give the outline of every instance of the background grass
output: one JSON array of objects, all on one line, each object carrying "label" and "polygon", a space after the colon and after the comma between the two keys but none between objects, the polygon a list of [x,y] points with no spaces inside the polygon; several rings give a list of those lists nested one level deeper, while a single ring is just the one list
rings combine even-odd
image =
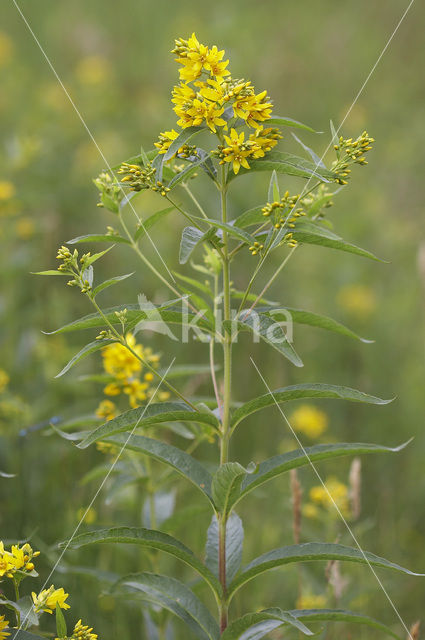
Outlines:
[{"label": "background grass", "polygon": [[[399,455],[363,459],[363,515],[359,538],[364,547],[418,571],[425,571],[425,477],[423,471],[424,360],[423,301],[425,274],[423,207],[424,128],[423,35],[424,6],[415,3],[343,126],[343,134],[356,137],[365,127],[377,140],[366,170],[358,169],[330,213],[340,235],[390,261],[386,265],[315,247],[299,251],[270,295],[289,304],[335,316],[375,342],[369,346],[309,329],[295,329],[296,346],[305,363],[304,370],[295,370],[268,349],[242,341],[237,354],[236,397],[244,399],[247,387],[262,394],[262,384],[248,360],[252,354],[272,387],[300,381],[340,383],[397,400],[386,408],[322,403],[330,417],[330,436],[338,440],[361,440],[395,445],[414,436],[416,441]],[[41,334],[89,311],[84,300],[59,282],[36,278],[29,272],[54,267],[56,248],[70,237],[107,228],[114,216],[96,208],[97,193],[90,181],[105,165],[12,2],[2,5],[0,48],[0,181],[13,183],[15,194],[0,200],[1,366],[12,379],[0,398],[0,469],[18,474],[16,480],[2,480],[0,522],[3,539],[32,538],[44,552],[41,567],[45,573],[55,557],[55,542],[68,536],[78,520],[79,509],[88,503],[97,485],[82,486],[78,480],[102,457],[97,451],[77,452],[46,429],[19,435],[21,430],[57,415],[65,419],[94,409],[99,399],[99,389],[78,382],[79,373],[100,370],[99,357],[66,378],[52,379],[82,342],[82,336],[48,336]],[[201,41],[225,47],[235,77],[249,77],[259,89],[267,88],[274,101],[276,112],[312,124],[323,135],[303,134],[301,139],[321,153],[329,142],[329,118],[339,125],[406,7],[400,1],[341,3],[324,0],[314,3],[237,0],[208,3],[123,0],[119,3],[45,0],[36,4],[25,0],[19,5],[108,161],[112,165],[138,152],[140,143],[150,149],[159,131],[171,128],[175,120],[169,94],[178,74],[170,51],[174,38],[196,32]],[[286,479],[274,482],[261,496],[251,497],[241,509],[247,531],[246,559],[288,540],[291,522]],[[74,616],[88,618],[103,638],[138,634],[141,617],[137,607],[125,608],[107,596],[99,597],[100,587],[87,577],[53,576],[71,590]],[[248,421],[235,440],[234,452],[245,462],[274,454],[291,438],[277,411]],[[266,577],[242,591],[236,606],[240,612],[259,605],[294,606],[297,575],[291,570]],[[395,615],[369,570],[343,569],[351,581],[343,604],[361,608],[397,627]],[[425,582],[386,573],[381,576],[403,618],[410,624],[423,613]],[[129,493],[108,505],[105,490],[96,503],[99,523],[139,524],[141,498]],[[143,566],[143,558],[133,551],[105,548],[64,559],[129,572]],[[147,273],[141,273],[104,297],[104,301],[128,302],[139,290],[157,301],[167,294]],[[265,201],[266,176],[242,178],[233,193],[232,215]],[[176,237],[183,224],[176,216],[153,235],[169,266],[177,267]],[[163,352],[164,364],[177,352],[177,363],[200,361],[206,356],[203,345],[177,346],[153,336],[152,345]],[[139,266],[119,247],[104,260],[99,270],[105,275],[128,272]],[[136,202],[141,217],[162,207],[162,200],[146,194]],[[305,536],[333,537],[335,526],[306,524]],[[214,213],[215,194],[201,181],[193,189]],[[333,472],[346,479],[349,461],[319,467],[325,476]],[[201,553],[203,538],[183,526],[178,533]],[[323,584],[323,566],[311,574],[317,593]],[[300,153],[288,130],[282,148]],[[307,489],[315,480],[307,468],[300,476]],[[281,187],[297,189],[300,182],[281,180]],[[186,504],[196,497],[188,490],[179,501]],[[361,630],[355,637],[370,638],[376,634]],[[235,275],[235,284],[243,282],[243,269]],[[274,267],[263,271],[263,282]],[[161,265],[148,244],[146,250]],[[208,526],[208,514],[199,515]]]}]

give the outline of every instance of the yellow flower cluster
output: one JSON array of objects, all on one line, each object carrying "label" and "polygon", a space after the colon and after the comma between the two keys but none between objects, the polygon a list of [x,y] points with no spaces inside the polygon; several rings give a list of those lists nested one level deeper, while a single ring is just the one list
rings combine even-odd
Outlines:
[{"label": "yellow flower cluster", "polygon": [[0,369],[0,393],[4,391],[6,388],[8,384],[10,379],[8,374],[2,369]]},{"label": "yellow flower cluster", "polygon": [[[335,477],[332,476],[325,481],[325,486],[321,485],[315,486],[310,489],[309,496],[312,504],[309,506],[317,507],[321,507],[327,510],[327,512],[335,517],[338,517],[338,513],[334,506],[336,505],[343,516],[350,517],[350,510],[349,491],[348,486],[341,482]],[[317,510],[309,508],[304,513],[309,517],[316,517],[320,514]]]},{"label": "yellow flower cluster", "polygon": [[4,543],[0,540],[0,577],[5,576],[9,578],[13,578],[16,572],[25,573],[30,573],[35,569],[32,560],[41,553],[38,551],[34,552],[30,545],[27,543],[21,547],[18,545],[12,545],[10,551],[5,550]]},{"label": "yellow flower cluster", "polygon": [[[173,109],[178,117],[177,125],[183,129],[194,126],[206,125],[214,134],[220,127],[219,136],[223,143],[223,131],[227,130],[229,120],[239,121],[256,130],[245,140],[245,132],[238,134],[234,128],[230,128],[230,135],[224,138],[227,144],[219,147],[217,154],[222,162],[232,162],[234,173],[238,172],[241,166],[246,169],[250,168],[247,158],[261,158],[276,145],[280,136],[276,129],[264,129],[262,123],[271,118],[272,106],[265,90],[257,95],[250,81],[231,79],[228,68],[229,60],[224,60],[224,50],[220,50],[215,46],[210,48],[197,40],[194,33],[188,40],[179,38],[173,51],[177,55],[176,60],[180,65],[180,83],[174,87],[172,94]],[[179,133],[173,129],[161,133],[155,145],[161,154],[166,152]],[[186,150],[185,145],[176,152],[179,157],[188,157],[188,153],[193,154],[193,146]]]},{"label": "yellow flower cluster", "polygon": [[340,306],[346,311],[362,318],[366,318],[372,314],[376,310],[377,302],[374,290],[367,286],[358,284],[357,284],[343,286],[338,293],[337,300]]},{"label": "yellow flower cluster", "polygon": [[[105,346],[102,350],[103,367],[105,372],[115,379],[104,387],[104,394],[111,397],[123,394],[128,395],[130,407],[135,408],[152,396],[153,390],[150,386],[155,375],[149,371],[143,374],[144,365],[143,361],[156,368],[159,363],[159,355],[153,353],[150,348],[137,344],[135,336],[127,332],[126,339],[129,349],[123,345],[118,343]],[[97,416],[106,420],[112,420],[117,414],[117,406],[109,399],[101,402],[96,412]],[[166,392],[162,392],[158,394],[158,400],[166,400],[170,395]]]},{"label": "yellow flower cluster", "polygon": [[[90,628],[86,625],[83,625],[81,618],[76,624],[73,631],[72,635],[68,638],[66,640],[97,640],[98,635],[92,632],[94,628]],[[62,639],[57,638],[54,640],[64,640],[66,639]]]},{"label": "yellow flower cluster", "polygon": [[54,584],[47,589],[42,590],[38,595],[34,592],[32,592],[32,598],[35,610],[37,613],[43,611],[52,614],[58,604],[61,609],[69,609],[70,605],[65,602],[69,595],[66,593],[63,588],[55,589]]},{"label": "yellow flower cluster", "polygon": [[0,640],[5,640],[6,637],[10,635],[11,634],[4,630],[8,628],[9,628],[9,622],[6,620],[4,615],[0,615]]},{"label": "yellow flower cluster", "polygon": [[326,413],[312,405],[302,404],[292,414],[290,418],[291,425],[296,432],[302,433],[311,438],[318,438],[325,432],[328,427],[328,418]]}]

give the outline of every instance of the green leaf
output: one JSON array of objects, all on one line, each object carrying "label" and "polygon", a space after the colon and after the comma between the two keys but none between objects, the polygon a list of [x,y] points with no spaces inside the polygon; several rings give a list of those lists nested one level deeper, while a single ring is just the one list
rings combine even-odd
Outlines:
[{"label": "green leaf", "polygon": [[213,505],[211,489],[212,477],[202,464],[190,455],[175,446],[161,442],[161,441],[143,436],[133,435],[128,441],[128,436],[121,434],[106,438],[105,441],[121,446],[126,444],[126,449],[134,451],[148,455],[158,461],[167,465],[186,478],[205,494]]},{"label": "green leaf", "polygon": [[188,127],[182,130],[178,137],[173,141],[165,154],[163,154],[163,163],[170,159],[178,152],[179,148],[185,144],[196,135],[207,128],[204,126],[191,126],[193,127]]},{"label": "green leaf", "polygon": [[[293,236],[299,243],[317,245],[351,253],[377,261],[382,262],[386,262],[379,258],[372,253],[353,244],[347,242],[321,225],[313,222],[309,222],[299,221],[293,231]],[[285,234],[288,232],[285,227]],[[276,236],[276,246],[278,244]],[[281,238],[278,239],[280,243]]]},{"label": "green leaf", "polygon": [[242,230],[237,228],[231,223],[225,223],[212,219],[206,219],[196,218],[200,220],[204,220],[210,224],[211,226],[225,231],[232,237],[247,244],[252,244],[256,240],[253,236]]},{"label": "green leaf", "polygon": [[[153,321],[162,321],[166,323],[185,325],[189,324],[195,317],[193,314],[176,309],[169,309],[178,302],[181,303],[183,299],[177,299],[158,305],[150,304],[145,310],[136,304],[120,305],[103,310],[103,314],[112,325],[120,325],[120,320],[115,313],[127,308],[127,321],[126,328],[129,332],[140,323],[146,320]],[[73,321],[54,331],[50,332],[44,332],[48,335],[93,328],[105,328],[105,321],[104,316],[96,312]],[[210,325],[204,318],[197,318],[197,326],[202,329],[212,330]]]},{"label": "green leaf", "polygon": [[239,316],[239,320],[224,321],[223,326],[225,330],[232,334],[235,328],[240,331],[242,330],[251,332],[254,336],[254,339],[261,339],[269,344],[288,359],[293,364],[298,367],[302,367],[303,363],[287,339],[282,329],[278,323],[272,321],[267,315],[255,313],[250,313],[245,316],[243,314]]},{"label": "green leaf", "polygon": [[174,206],[170,206],[159,211],[149,216],[146,220],[142,221],[140,225],[137,229],[134,236],[134,240],[137,241],[142,237],[156,224],[160,221],[172,211],[176,208]]},{"label": "green leaf", "polygon": [[242,572],[229,587],[229,595],[233,596],[240,587],[255,577],[271,569],[293,563],[316,561],[345,561],[392,569],[413,576],[423,576],[424,574],[415,573],[394,563],[369,552],[362,552],[358,549],[338,544],[314,542],[287,546],[275,549],[260,556],[247,565]]},{"label": "green leaf", "polygon": [[241,485],[242,481],[246,475],[247,471],[243,466],[236,462],[228,462],[221,465],[213,476],[212,485],[212,494],[215,505],[219,512],[225,520],[230,510],[228,506],[236,501],[240,494]]},{"label": "green leaf", "polygon": [[350,611],[346,610],[320,609],[305,609],[303,610],[292,610],[290,613],[297,619],[305,622],[326,621],[332,621],[351,622],[357,624],[363,624],[376,629],[380,630],[398,640],[400,640],[400,636],[393,632],[390,628],[368,616]]},{"label": "green leaf", "polygon": [[205,294],[211,298],[213,297],[213,293],[211,288],[208,284],[200,282],[200,281],[181,274],[173,270],[173,275],[174,275],[187,284]]},{"label": "green leaf", "polygon": [[183,229],[180,245],[179,260],[180,264],[185,264],[189,259],[191,255],[198,245],[202,243],[211,232],[211,230],[204,232],[197,228],[192,226],[188,226]]},{"label": "green leaf", "polygon": [[58,270],[48,270],[44,271],[36,272],[31,272],[32,275],[36,275],[53,276],[68,276],[69,278],[69,274]]},{"label": "green leaf", "polygon": [[105,242],[120,243],[131,244],[129,240],[119,235],[111,234],[113,235],[101,234],[89,234],[76,237],[67,241],[66,244],[72,244],[91,242]]},{"label": "green leaf", "polygon": [[265,218],[262,211],[264,205],[260,205],[245,212],[238,216],[233,222],[235,227],[239,228],[243,228],[248,226],[260,224],[264,222]]},{"label": "green leaf", "polygon": [[[243,548],[244,532],[241,519],[234,511],[229,517],[226,523],[226,584],[230,584],[238,572],[241,565]],[[207,532],[206,552],[205,563],[217,578],[219,577],[219,525],[216,515],[214,514],[210,525]]]},{"label": "green leaf", "polygon": [[102,257],[107,253],[113,248],[113,246],[101,252],[95,253],[85,260],[85,269],[86,269],[90,266],[96,261]]},{"label": "green leaf", "polygon": [[172,189],[182,182],[186,182],[191,175],[196,172],[198,167],[204,169],[208,176],[215,179],[213,174],[214,166],[211,161],[211,154],[197,147],[197,156],[192,160],[187,159],[191,163],[182,171],[178,172],[168,184],[167,186]]},{"label": "green leaf", "polygon": [[247,614],[233,622],[226,629],[221,636],[221,640],[259,640],[269,633],[285,624],[296,628],[306,635],[313,635],[313,633],[299,620],[288,611],[283,611],[278,608],[271,608],[259,612]]},{"label": "green leaf", "polygon": [[266,128],[270,125],[287,126],[289,127],[302,129],[313,133],[317,133],[314,129],[309,126],[288,117],[272,116],[265,124]]},{"label": "green leaf", "polygon": [[184,621],[197,637],[203,640],[218,640],[220,633],[217,623],[207,608],[191,590],[181,582],[171,577],[144,572],[129,575],[118,581],[113,588],[127,587],[136,592],[141,592],[146,599],[170,611]]},{"label": "green leaf", "polygon": [[62,611],[59,605],[59,603],[56,603],[56,611],[55,609],[56,617],[56,630],[58,638],[66,638],[67,634],[67,627],[65,619]]},{"label": "green leaf", "polygon": [[[290,307],[283,307],[279,308],[274,308],[267,311],[265,314],[279,322],[283,322],[291,320],[295,323],[317,327],[355,339],[365,343],[372,343],[374,341],[363,338],[342,324],[329,317],[315,313]],[[257,310],[263,312],[263,309],[257,307]]]},{"label": "green leaf", "polygon": [[96,340],[86,345],[74,356],[71,359],[63,369],[55,376],[56,378],[60,377],[69,371],[75,364],[83,359],[89,355],[105,347],[106,345],[115,343],[117,340]]},{"label": "green leaf", "polygon": [[316,166],[321,168],[326,169],[326,167],[322,160],[311,148],[306,145],[293,133],[292,134],[292,135],[297,142],[302,146],[305,151],[307,151]]},{"label": "green leaf", "polygon": [[92,431],[78,446],[83,449],[100,439],[104,439],[110,436],[121,432],[130,431],[136,426],[140,428],[166,422],[177,421],[184,421],[205,424],[212,426],[217,430],[219,427],[219,421],[212,413],[205,411],[195,411],[183,402],[160,402],[158,403],[153,403],[147,406],[131,409],[108,421]]},{"label": "green leaf", "polygon": [[[21,597],[18,601],[14,601],[6,599],[0,599],[0,605],[18,613],[20,615],[21,621],[24,621],[26,627],[33,626],[38,626],[39,622],[38,617],[34,610],[34,604],[31,596],[28,595]],[[38,574],[34,571],[29,574],[30,575],[38,576]],[[22,576],[20,576],[21,580]]]},{"label": "green leaf", "polygon": [[320,444],[295,450],[274,456],[266,460],[258,465],[255,473],[246,475],[242,482],[240,496],[232,503],[229,504],[232,509],[240,499],[264,483],[290,470],[315,463],[322,460],[342,457],[350,455],[359,455],[377,453],[396,453],[404,449],[408,443],[393,448],[380,445],[364,443],[338,443],[334,444]]},{"label": "green leaf", "polygon": [[[292,154],[278,151],[271,151],[262,158],[250,162],[250,170],[241,168],[238,174],[245,174],[254,171],[275,171],[279,173],[306,178],[314,177],[325,183],[335,180],[336,174],[331,171],[318,167],[313,163],[305,159]],[[234,173],[230,171],[228,179],[229,182],[236,177]]]},{"label": "green leaf", "polygon": [[120,276],[116,276],[107,280],[95,287],[93,291],[93,296],[95,296],[100,292],[105,289],[125,279],[126,279],[134,274],[134,272]]},{"label": "green leaf", "polygon": [[273,202],[280,202],[280,193],[278,181],[277,174],[275,170],[273,170],[270,180],[268,192],[268,202],[272,203]]},{"label": "green leaf", "polygon": [[281,388],[258,397],[244,404],[235,411],[232,417],[232,424],[234,428],[242,419],[263,408],[301,398],[327,398],[338,399],[382,405],[390,403],[393,400],[385,400],[359,391],[348,387],[319,383],[305,383]]},{"label": "green leaf", "polygon": [[72,549],[77,549],[90,544],[118,543],[133,544],[148,548],[160,550],[184,562],[196,571],[209,585],[216,594],[221,594],[221,585],[209,569],[194,555],[192,551],[179,541],[171,536],[162,532],[143,528],[129,527],[117,527],[108,529],[99,530],[78,535],[69,543],[66,541],[60,544],[61,547],[67,546]]}]

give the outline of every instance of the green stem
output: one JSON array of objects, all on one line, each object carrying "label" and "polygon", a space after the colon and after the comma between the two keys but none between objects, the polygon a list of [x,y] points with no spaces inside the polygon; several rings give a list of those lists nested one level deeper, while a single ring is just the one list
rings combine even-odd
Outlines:
[{"label": "green stem", "polygon": [[182,185],[185,190],[188,194],[189,196],[197,207],[201,214],[205,219],[209,219],[205,211],[193,193],[190,189],[187,184],[183,183]]},{"label": "green stem", "polygon": [[204,231],[200,225],[196,222],[196,220],[176,203],[167,195],[166,198],[170,203],[171,204],[193,225],[201,231]]},{"label": "green stem", "polygon": [[[215,373],[215,361],[214,357],[215,337],[211,335],[210,340],[209,351],[211,376],[218,409],[222,420],[223,413],[220,396],[218,388],[217,381]],[[213,310],[214,318],[216,318],[217,312],[218,288],[218,276],[214,274],[214,291]]]},{"label": "green stem", "polygon": [[[224,362],[223,401],[220,446],[220,464],[222,465],[228,462],[229,454],[230,426],[231,385],[232,363],[232,330],[227,329],[224,335],[223,348]],[[219,527],[219,578],[223,592],[220,601],[220,628],[222,633],[228,626],[228,604],[226,592],[226,518],[218,513]],[[231,321],[230,270],[230,263],[227,231],[223,231],[223,248],[222,252],[223,270],[223,321]],[[223,164],[221,172],[221,206],[222,222],[227,223],[227,200],[226,169]]]},{"label": "green stem", "polygon": [[[14,586],[15,598],[16,603],[19,601],[20,597],[19,588],[19,584],[14,578],[13,582]],[[16,611],[16,622],[17,628],[20,628],[21,624],[21,618],[20,613],[17,608]]]}]

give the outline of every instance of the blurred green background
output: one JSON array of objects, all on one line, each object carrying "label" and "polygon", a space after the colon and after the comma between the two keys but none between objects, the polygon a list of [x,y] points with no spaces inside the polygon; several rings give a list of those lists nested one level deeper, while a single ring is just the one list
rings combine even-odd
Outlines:
[{"label": "blurred green background", "polygon": [[[253,355],[272,388],[295,382],[319,381],[349,385],[396,401],[383,408],[322,402],[330,422],[328,437],[343,441],[365,441],[396,445],[414,436],[414,442],[401,454],[363,459],[363,522],[357,533],[363,547],[418,571],[425,571],[424,378],[424,330],[425,246],[423,215],[425,140],[424,131],[423,36],[424,6],[417,2],[411,9],[343,126],[343,135],[355,137],[365,129],[377,139],[367,168],[355,170],[349,186],[339,195],[330,215],[340,235],[390,261],[388,265],[312,246],[299,250],[270,295],[286,304],[333,316],[376,343],[367,345],[313,329],[296,329],[294,342],[306,365],[298,371],[267,349],[241,340],[236,359],[235,396],[244,400],[248,386],[258,395],[265,390],[248,358]],[[28,536],[45,552],[39,563],[45,576],[57,553],[54,544],[72,534],[81,507],[87,505],[98,485],[81,485],[78,480],[102,457],[98,451],[79,452],[46,429],[19,435],[20,430],[56,416],[66,419],[95,409],[100,398],[99,388],[78,382],[79,373],[100,371],[99,356],[64,378],[53,378],[83,342],[83,335],[49,336],[42,334],[89,311],[86,302],[60,280],[38,278],[29,272],[55,267],[56,248],[71,237],[105,229],[115,216],[96,207],[97,193],[91,181],[105,164],[12,1],[3,2],[0,29],[0,259],[1,367],[11,379],[0,395],[0,469],[18,476],[1,482],[0,538],[22,539]],[[340,124],[408,4],[397,1],[337,3],[327,0],[317,3],[234,0],[230,2],[139,2],[124,0],[120,3],[46,0],[37,3],[21,0],[20,7],[106,159],[112,165],[152,145],[158,133],[175,125],[169,94],[177,79],[177,67],[170,52],[175,38],[195,31],[200,41],[226,49],[233,76],[250,78],[259,91],[266,87],[275,104],[275,113],[304,121],[324,134],[301,134],[302,140],[321,154],[329,143],[329,120]],[[285,477],[241,506],[247,537],[245,560],[291,539],[288,483]],[[89,579],[62,574],[51,579],[72,591],[73,616],[86,618],[103,638],[138,633],[141,617],[137,606],[128,608],[100,594],[101,586]],[[252,418],[235,440],[233,455],[245,463],[262,459],[286,446],[291,436],[277,411]],[[117,248],[101,263],[101,274],[109,276],[138,269],[137,280],[131,279],[104,296],[104,303],[129,303],[141,292],[158,301],[168,294],[123,248]],[[241,592],[234,612],[260,606],[294,607],[296,596],[296,572],[291,570],[266,576]],[[399,629],[394,612],[369,569],[342,569],[351,581],[341,604],[364,609]],[[408,625],[423,614],[425,581],[382,572],[378,573]],[[63,560],[129,571],[143,568],[143,556],[104,548]],[[233,189],[232,215],[264,202],[268,178],[246,176]],[[107,487],[97,499],[98,523],[138,524],[137,502],[131,515],[125,505],[135,499],[130,493],[112,504],[106,503]],[[207,349],[200,344],[177,345],[153,335],[149,340],[167,364],[176,353],[178,363],[203,361]],[[177,238],[183,222],[175,216],[152,235],[171,269],[178,266]],[[162,207],[162,200],[149,194],[134,201],[141,218]],[[201,180],[192,187],[213,213],[217,195]],[[322,474],[347,479],[349,460],[319,467]],[[202,553],[203,537],[182,526],[178,535]],[[304,535],[333,539],[334,528],[316,523]],[[310,574],[314,593],[321,593],[323,566]],[[288,129],[280,148],[301,154]],[[307,490],[316,480],[307,468],[299,475]],[[280,179],[281,188],[302,189],[301,181]],[[242,284],[250,258],[234,277],[236,284]],[[371,638],[377,635],[360,628],[354,637]],[[179,501],[186,503],[197,498],[189,489]],[[150,246],[145,246],[158,268],[163,267]],[[264,283],[277,262],[262,272]],[[214,459],[207,447],[200,455]]]}]

